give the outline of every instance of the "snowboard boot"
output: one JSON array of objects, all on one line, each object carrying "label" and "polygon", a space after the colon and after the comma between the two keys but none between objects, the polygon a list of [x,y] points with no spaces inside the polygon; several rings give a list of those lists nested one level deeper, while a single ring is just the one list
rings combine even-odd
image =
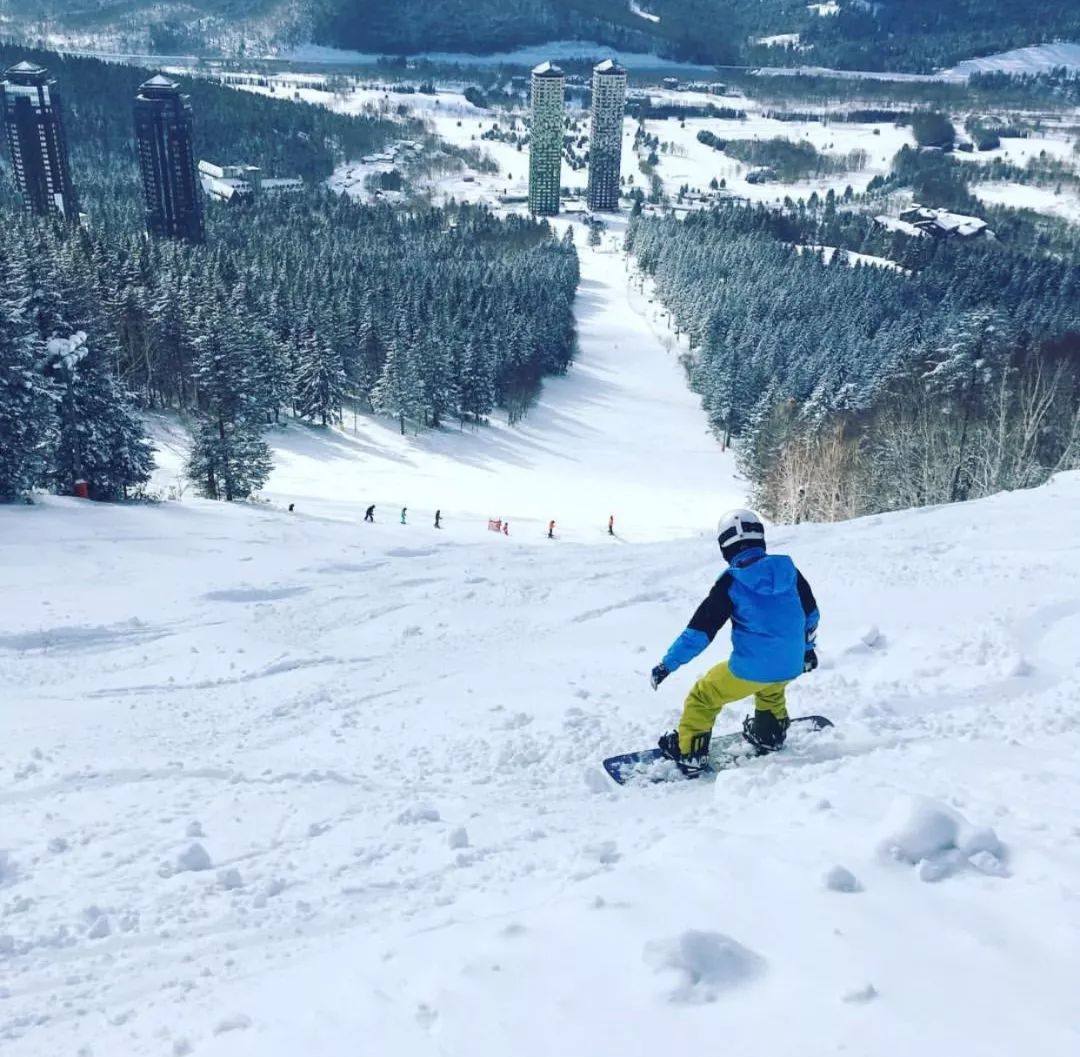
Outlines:
[{"label": "snowboard boot", "polygon": [[680,749],[678,731],[672,731],[660,737],[658,744],[665,757],[676,763],[682,773],[688,777],[697,777],[707,767],[711,737],[711,732],[707,731],[694,735],[692,739],[690,752],[683,754]]},{"label": "snowboard boot", "polygon": [[743,720],[743,738],[753,747],[757,755],[762,755],[776,751],[783,747],[790,721],[786,716],[781,719],[769,710],[756,709],[753,716],[748,716]]}]

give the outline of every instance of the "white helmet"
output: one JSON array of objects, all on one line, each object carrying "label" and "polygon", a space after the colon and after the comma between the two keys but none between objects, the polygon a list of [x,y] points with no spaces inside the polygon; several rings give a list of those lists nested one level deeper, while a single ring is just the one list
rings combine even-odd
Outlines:
[{"label": "white helmet", "polygon": [[764,546],[765,542],[764,526],[761,517],[754,512],[746,509],[736,509],[725,514],[718,523],[718,542],[726,557],[733,544],[748,543]]}]

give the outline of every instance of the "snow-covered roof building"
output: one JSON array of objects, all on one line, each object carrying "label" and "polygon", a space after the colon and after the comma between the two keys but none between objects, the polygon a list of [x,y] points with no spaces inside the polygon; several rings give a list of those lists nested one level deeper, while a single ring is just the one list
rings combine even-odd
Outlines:
[{"label": "snow-covered roof building", "polygon": [[966,238],[992,235],[985,221],[980,218],[914,204],[908,209],[901,212],[899,219],[926,234],[935,237],[951,237],[956,236]]}]

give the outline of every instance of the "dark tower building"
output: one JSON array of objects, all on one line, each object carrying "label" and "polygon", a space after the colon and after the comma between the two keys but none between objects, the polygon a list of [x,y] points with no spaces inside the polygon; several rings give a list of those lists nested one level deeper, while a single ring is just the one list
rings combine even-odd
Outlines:
[{"label": "dark tower building", "polygon": [[144,189],[146,224],[149,234],[201,243],[205,238],[200,182],[197,175],[193,143],[193,120],[189,97],[181,94],[179,84],[162,75],[157,75],[141,85],[134,106],[136,137]]},{"label": "dark tower building", "polygon": [[619,209],[621,154],[627,77],[624,69],[612,60],[607,60],[596,66],[593,70],[590,151],[587,196],[588,208],[597,211],[613,212]]},{"label": "dark tower building", "polygon": [[540,215],[556,215],[560,209],[561,167],[564,135],[565,105],[564,101],[565,79],[563,70],[549,61],[533,68],[531,80],[529,207],[531,212]]},{"label": "dark tower building", "polygon": [[77,199],[71,179],[66,140],[62,121],[60,96],[46,69],[27,62],[21,62],[7,70],[2,86],[4,123],[17,186],[29,209],[38,214],[59,216],[78,224],[79,214]]}]

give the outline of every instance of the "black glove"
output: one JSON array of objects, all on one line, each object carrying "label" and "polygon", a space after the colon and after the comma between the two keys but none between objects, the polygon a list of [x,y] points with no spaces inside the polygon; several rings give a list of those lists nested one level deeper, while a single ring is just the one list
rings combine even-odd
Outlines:
[{"label": "black glove", "polygon": [[664,664],[660,663],[651,670],[650,677],[650,684],[653,690],[656,690],[663,681],[671,674]]},{"label": "black glove", "polygon": [[804,657],[804,673],[810,673],[818,667],[818,660],[816,652],[812,647],[806,650]]}]

